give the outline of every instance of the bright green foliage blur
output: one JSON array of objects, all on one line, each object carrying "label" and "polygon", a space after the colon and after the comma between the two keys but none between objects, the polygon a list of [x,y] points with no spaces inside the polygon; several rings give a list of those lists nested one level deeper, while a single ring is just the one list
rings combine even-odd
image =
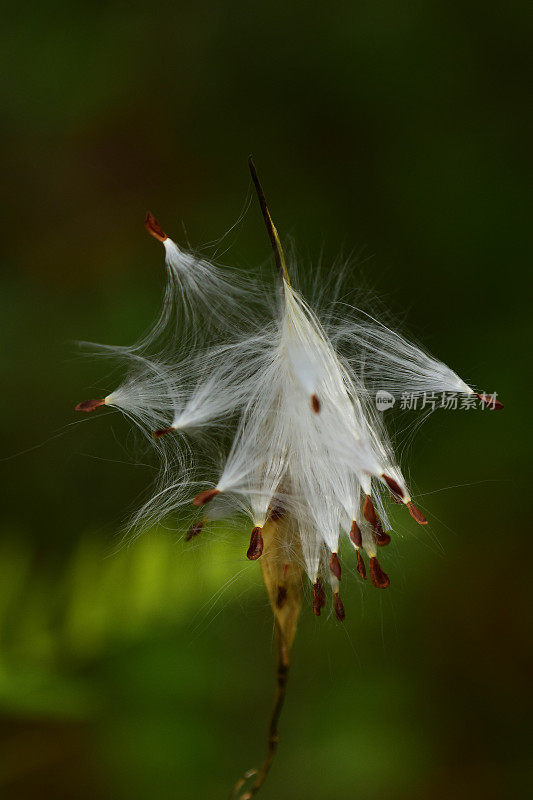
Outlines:
[{"label": "bright green foliage blur", "polygon": [[[491,800],[525,795],[530,781],[531,656],[530,541],[521,480],[529,474],[527,381],[531,234],[527,77],[532,34],[531,15],[525,3],[437,2],[244,3],[80,3],[68,6],[53,1],[9,6],[3,13],[3,212],[4,268],[0,280],[2,330],[0,588],[0,797],[4,800],[155,800],[226,797],[237,777],[261,760],[273,688],[273,625],[257,565],[245,560],[249,531],[214,526],[188,545],[166,528],[124,544],[123,522],[144,496],[153,474],[154,462],[120,416],[107,411],[80,420],[72,410],[78,401],[110,390],[121,375],[108,363],[79,353],[75,340],[130,344],[156,317],[163,282],[162,251],[141,224],[149,207],[172,237],[195,246],[218,239],[238,218],[251,189],[245,159],[253,152],[278,228],[296,241],[302,271],[321,261],[327,270],[341,252],[357,254],[352,285],[385,302],[409,333],[483,391],[498,391],[505,411],[436,412],[410,443],[403,460],[416,499],[431,522],[424,530],[395,508],[395,538],[382,559],[393,585],[384,593],[358,581],[349,549],[343,555],[344,626],[327,614],[316,620],[305,598],[276,763],[261,797],[352,800]],[[222,246],[224,261],[244,271],[269,259],[268,241],[255,203]],[[402,424],[416,425],[414,412]]]}]

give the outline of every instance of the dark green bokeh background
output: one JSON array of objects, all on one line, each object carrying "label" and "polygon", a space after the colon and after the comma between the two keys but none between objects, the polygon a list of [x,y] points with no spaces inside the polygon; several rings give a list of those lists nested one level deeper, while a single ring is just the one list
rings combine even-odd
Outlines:
[{"label": "dark green bokeh background", "polygon": [[[5,267],[2,279],[2,513],[0,553],[0,795],[10,800],[223,798],[240,773],[261,760],[273,685],[272,624],[257,565],[245,561],[246,538],[219,527],[192,548],[159,531],[117,552],[117,532],[152,476],[123,421],[109,412],[78,424],[72,406],[105,384],[106,365],[78,355],[75,339],[131,343],[157,313],[162,279],[161,253],[142,228],[143,215],[149,207],[176,238],[198,245],[218,237],[236,221],[250,189],[245,157],[253,151],[281,232],[294,236],[303,255],[331,262],[340,250],[363,254],[353,283],[373,287],[414,335],[481,389],[500,392],[505,412],[439,412],[415,439],[405,467],[431,525],[422,530],[398,511],[396,541],[382,558],[393,585],[383,594],[344,571],[345,626],[303,611],[278,757],[263,796],[267,798],[417,798],[506,798],[525,792],[528,781],[531,657],[528,517],[519,484],[527,470],[530,280],[527,85],[532,28],[527,4],[488,5],[480,2],[343,2],[327,5],[292,1],[280,4],[211,3],[31,3],[5,10],[2,73]],[[244,269],[268,258],[268,243],[254,204],[231,240],[226,259]]]}]

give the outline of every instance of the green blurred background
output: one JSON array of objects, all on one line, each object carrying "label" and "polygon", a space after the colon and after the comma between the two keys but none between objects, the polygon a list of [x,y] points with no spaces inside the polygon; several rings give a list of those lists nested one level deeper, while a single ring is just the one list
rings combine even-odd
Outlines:
[{"label": "green blurred background", "polygon": [[[296,643],[278,758],[263,794],[265,798],[417,798],[505,798],[525,793],[530,779],[531,655],[528,518],[525,513],[529,411],[523,372],[528,359],[530,243],[528,83],[532,9],[521,3],[407,2],[272,3],[98,2],[67,5],[52,1],[4,9],[2,90],[4,178],[2,306],[2,511],[0,553],[0,796],[9,800],[224,798],[238,775],[261,760],[273,688],[273,627],[257,564],[245,561],[246,536],[219,526],[188,547],[169,531],[156,530],[127,547],[119,547],[119,530],[151,479],[153,467],[119,415],[106,413],[79,421],[73,405],[106,385],[107,364],[79,355],[75,339],[129,344],[145,329],[157,312],[162,282],[161,253],[142,228],[147,207],[177,239],[198,245],[221,236],[237,220],[250,189],[245,157],[253,152],[281,232],[294,236],[303,255],[331,263],[341,250],[361,254],[353,284],[373,287],[414,335],[481,389],[500,392],[505,412],[437,412],[416,437],[404,466],[431,524],[423,530],[398,510],[397,535],[382,560],[393,582],[386,594],[359,583],[354,571],[342,581],[347,622],[314,618],[306,602]],[[267,241],[255,203],[231,237],[226,259],[244,269],[268,259]]]}]

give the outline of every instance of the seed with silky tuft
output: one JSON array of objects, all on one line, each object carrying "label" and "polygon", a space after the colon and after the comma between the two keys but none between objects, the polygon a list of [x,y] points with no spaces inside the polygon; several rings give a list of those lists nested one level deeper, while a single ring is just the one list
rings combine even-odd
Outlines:
[{"label": "seed with silky tuft", "polygon": [[425,525],[427,524],[427,520],[419,509],[410,501],[407,505],[409,512],[418,524]]},{"label": "seed with silky tuft", "polygon": [[482,393],[475,393],[475,395],[482,403],[484,405],[491,409],[496,410],[500,410],[504,408],[504,404],[497,400],[494,395],[489,395]]},{"label": "seed with silky tuft", "polygon": [[351,540],[356,547],[362,547],[362,537],[360,529],[356,521],[353,520],[349,535]]},{"label": "seed with silky tuft", "polygon": [[168,238],[162,229],[155,217],[148,211],[145,217],[145,226],[148,232],[155,238],[161,242],[163,242]]},{"label": "seed with silky tuft", "polygon": [[88,413],[93,411],[97,408],[105,404],[105,398],[100,399],[93,399],[84,401],[76,405],[75,410],[79,412],[84,412]]},{"label": "seed with silky tuft", "polygon": [[337,553],[333,552],[330,559],[329,566],[332,573],[340,582],[341,579],[341,565]]},{"label": "seed with silky tuft", "polygon": [[321,610],[325,604],[325,595],[323,587],[321,578],[317,577],[316,581],[313,585],[313,611],[316,616],[320,616]]},{"label": "seed with silky tuft", "polygon": [[367,576],[366,571],[366,567],[360,551],[358,549],[357,554],[357,570],[362,579],[366,580]]},{"label": "seed with silky tuft", "polygon": [[255,560],[259,558],[262,554],[263,550],[263,545],[262,528],[259,526],[255,526],[252,531],[250,540],[250,544],[247,553],[247,558],[250,560]]},{"label": "seed with silky tuft", "polygon": [[373,526],[375,525],[378,520],[372,500],[370,495],[366,495],[365,500],[363,506],[363,513],[366,520]]},{"label": "seed with silky tuft", "polygon": [[342,602],[338,593],[336,591],[333,596],[334,604],[334,608],[337,620],[340,622],[344,621],[345,617],[345,610]]},{"label": "seed with silky tuft", "polygon": [[384,589],[390,585],[390,581],[387,575],[382,569],[376,556],[370,557],[369,566],[370,579],[375,587]]},{"label": "seed with silky tuft", "polygon": [[398,483],[394,479],[387,475],[383,473],[382,477],[393,494],[401,498],[404,498],[404,493]]},{"label": "seed with silky tuft", "polygon": [[174,427],[169,427],[165,428],[162,428],[155,431],[153,433],[154,438],[160,438],[174,431]]},{"label": "seed with silky tuft", "polygon": [[194,506],[199,507],[204,505],[211,501],[221,490],[215,488],[213,489],[205,490],[201,492],[194,498],[192,502]]},{"label": "seed with silky tuft", "polygon": [[377,537],[381,537],[385,536],[381,522],[375,510],[371,497],[367,494],[363,507],[363,513],[367,521],[369,522],[373,529],[374,533]]},{"label": "seed with silky tuft", "polygon": [[389,544],[391,540],[390,534],[386,533],[379,525],[379,529],[373,529],[373,537],[374,541],[378,547],[383,547]]}]

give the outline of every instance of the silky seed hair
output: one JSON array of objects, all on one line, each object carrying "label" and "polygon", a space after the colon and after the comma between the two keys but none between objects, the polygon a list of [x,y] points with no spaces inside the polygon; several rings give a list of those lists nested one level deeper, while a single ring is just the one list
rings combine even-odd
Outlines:
[{"label": "silky seed hair", "polygon": [[[414,523],[426,525],[426,516],[414,503],[382,415],[373,401],[378,390],[392,393],[455,392],[474,396],[487,405],[489,396],[475,390],[452,370],[382,322],[346,303],[315,306],[298,291],[251,158],[249,167],[274,257],[277,278],[274,286],[191,253],[169,238],[151,212],[145,218],[146,229],[164,248],[166,280],[162,310],[151,330],[129,347],[100,346],[98,353],[126,365],[122,382],[103,397],[80,402],[75,410],[88,413],[107,407],[118,410],[139,427],[159,451],[162,465],[153,492],[130,523],[137,533],[159,521],[173,519],[178,527],[189,516],[183,534],[187,542],[199,536],[213,519],[236,515],[250,519],[249,538],[242,549],[250,561],[263,559],[265,525],[285,519],[286,541],[282,544],[287,570],[292,563],[302,563],[312,586],[312,610],[318,617],[326,602],[326,586],[331,593],[333,610],[340,623],[346,618],[340,590],[345,576],[341,547],[346,539],[345,559],[364,580],[383,590],[390,582],[380,554],[393,535],[386,507],[393,502],[405,505]],[[278,585],[274,606],[280,611],[286,602],[286,586]],[[499,400],[491,408],[502,408]]]}]

